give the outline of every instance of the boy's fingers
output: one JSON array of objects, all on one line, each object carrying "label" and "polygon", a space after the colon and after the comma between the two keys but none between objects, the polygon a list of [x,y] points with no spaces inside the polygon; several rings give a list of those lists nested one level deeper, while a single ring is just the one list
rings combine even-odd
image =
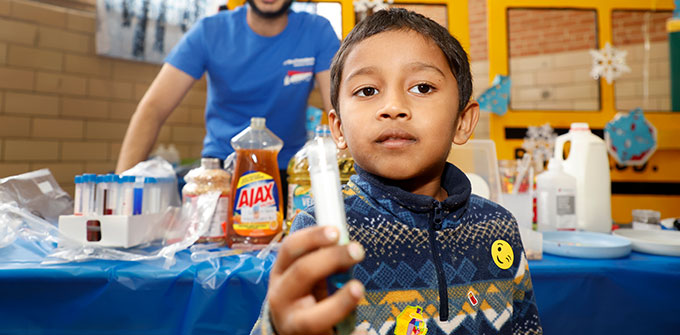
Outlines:
[{"label": "boy's fingers", "polygon": [[352,242],[345,246],[334,246],[322,248],[301,257],[291,264],[287,270],[279,277],[280,283],[286,286],[285,290],[279,293],[279,298],[283,301],[292,301],[306,295],[310,294],[317,283],[324,280],[332,274],[348,270],[353,265],[361,261],[364,256],[364,251],[362,246],[356,242]]},{"label": "boy's fingers", "polygon": [[277,258],[272,268],[271,275],[277,275],[283,273],[296,259],[309,252],[324,246],[336,244],[339,236],[338,228],[332,227],[315,226],[300,230],[286,237],[283,242],[279,250]]},{"label": "boy's fingers", "polygon": [[296,311],[289,320],[295,331],[307,334],[314,334],[323,333],[328,330],[341,321],[355,309],[358,303],[364,294],[364,287],[358,280],[354,279],[347,283],[339,290],[334,294],[321,301],[314,306]]}]

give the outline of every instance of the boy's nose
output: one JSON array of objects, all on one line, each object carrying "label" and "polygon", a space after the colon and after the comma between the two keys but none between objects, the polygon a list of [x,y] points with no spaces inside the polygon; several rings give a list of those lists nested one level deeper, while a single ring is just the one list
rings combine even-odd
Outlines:
[{"label": "boy's nose", "polygon": [[383,107],[377,111],[376,116],[379,119],[411,119],[411,114],[410,110],[403,100],[399,97],[392,96],[387,98],[387,102]]}]

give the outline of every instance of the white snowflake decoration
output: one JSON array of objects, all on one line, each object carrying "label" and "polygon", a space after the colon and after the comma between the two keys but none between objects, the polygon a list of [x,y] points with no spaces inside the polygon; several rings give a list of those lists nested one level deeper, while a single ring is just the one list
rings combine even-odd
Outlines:
[{"label": "white snowflake decoration", "polygon": [[521,147],[527,152],[530,153],[535,161],[542,163],[546,161],[553,156],[554,149],[554,145],[557,135],[553,130],[549,123],[547,123],[540,127],[530,126],[527,128],[527,132]]},{"label": "white snowflake decoration", "polygon": [[354,0],[353,3],[354,10],[359,13],[361,13],[366,12],[369,8],[369,4],[371,4],[371,0]]},{"label": "white snowflake decoration", "polygon": [[372,8],[372,13],[382,9],[387,9],[389,4],[392,4],[394,0],[388,0],[384,3],[383,0],[354,0],[353,2],[354,10],[358,13],[363,14],[367,14],[368,10]]},{"label": "white snowflake decoration", "polygon": [[612,47],[609,42],[606,42],[605,47],[599,50],[590,50],[590,53],[593,59],[593,65],[590,74],[594,79],[598,79],[603,76],[609,85],[610,84],[624,73],[631,72],[630,68],[626,64],[625,59],[627,55],[627,51],[618,50]]}]

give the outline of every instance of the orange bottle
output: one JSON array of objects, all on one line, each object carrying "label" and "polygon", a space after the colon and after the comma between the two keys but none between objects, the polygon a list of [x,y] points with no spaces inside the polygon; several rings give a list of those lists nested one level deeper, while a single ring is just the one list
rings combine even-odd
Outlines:
[{"label": "orange bottle", "polygon": [[275,235],[282,230],[283,218],[281,181],[277,158],[278,153],[283,145],[283,141],[279,138],[266,127],[264,118],[252,117],[250,126],[232,138],[231,143],[236,152],[236,158],[231,187],[233,197],[229,209],[229,223],[227,227],[227,243],[229,247],[234,248],[256,249],[262,247],[271,241]]}]

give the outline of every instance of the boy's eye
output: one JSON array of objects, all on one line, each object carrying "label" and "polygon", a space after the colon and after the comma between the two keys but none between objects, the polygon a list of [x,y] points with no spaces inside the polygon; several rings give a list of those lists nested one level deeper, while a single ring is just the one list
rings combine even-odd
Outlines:
[{"label": "boy's eye", "polygon": [[429,93],[433,90],[433,86],[426,84],[422,83],[424,84],[419,84],[411,88],[409,91],[413,92],[411,93],[415,93],[424,94]]},{"label": "boy's eye", "polygon": [[377,93],[377,89],[376,89],[372,87],[364,87],[357,91],[355,94],[361,97],[367,97],[375,95]]}]

